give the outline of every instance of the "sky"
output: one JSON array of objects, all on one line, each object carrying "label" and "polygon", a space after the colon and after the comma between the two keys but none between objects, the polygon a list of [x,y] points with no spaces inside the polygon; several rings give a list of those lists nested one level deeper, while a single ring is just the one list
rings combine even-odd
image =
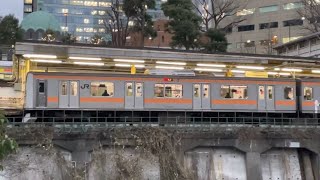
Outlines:
[{"label": "sky", "polygon": [[13,14],[19,19],[20,23],[23,18],[23,0],[0,0],[1,4],[0,9],[0,16],[4,16],[9,14]]}]

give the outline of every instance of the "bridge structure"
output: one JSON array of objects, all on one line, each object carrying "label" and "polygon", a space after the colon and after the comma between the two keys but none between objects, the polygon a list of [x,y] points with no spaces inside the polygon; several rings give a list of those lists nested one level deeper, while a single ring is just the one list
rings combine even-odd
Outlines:
[{"label": "bridge structure", "polygon": [[[21,150],[16,157],[17,162],[24,158],[26,154],[35,159],[39,157],[35,150],[30,150],[30,146],[39,145],[34,135],[25,134],[20,136],[29,129],[44,130],[49,129],[53,130],[53,136],[48,138],[55,149],[63,153],[68,162],[85,167],[85,179],[97,179],[95,165],[87,166],[92,160],[94,150],[97,146],[102,147],[108,157],[115,156],[114,146],[121,146],[127,156],[133,157],[137,155],[135,136],[131,136],[133,131],[144,129],[162,130],[169,133],[169,138],[177,133],[181,139],[171,142],[177,146],[177,161],[192,172],[194,179],[245,180],[283,180],[294,179],[319,180],[320,176],[319,159],[320,148],[319,137],[319,118],[315,116],[307,118],[293,117],[284,117],[266,118],[262,115],[253,114],[247,117],[226,116],[208,117],[202,116],[197,118],[179,117],[97,117],[84,116],[70,117],[50,117],[42,116],[36,120],[25,117],[9,117],[8,132],[12,132],[20,145]],[[318,58],[309,58],[226,53],[207,54],[189,51],[150,49],[113,48],[93,46],[53,44],[29,42],[17,42],[15,49],[13,91],[19,93],[23,97],[26,73],[33,71],[62,72],[129,73],[132,65],[136,65],[137,73],[144,73],[146,69],[151,69],[159,67],[174,67],[178,70],[191,70],[201,74],[210,74],[216,76],[224,76],[227,70],[231,70],[235,76],[243,77],[249,74],[258,75],[261,70],[268,77],[319,77],[317,71],[312,71],[320,68]],[[141,179],[163,179],[159,157],[156,157],[156,163],[152,164],[150,159],[145,160],[144,173]],[[59,165],[46,162],[41,162],[38,168],[44,171],[36,172],[33,167],[25,171],[29,173],[20,173],[18,177],[39,174],[37,179],[46,179],[42,174],[48,169]],[[114,163],[113,159],[105,162],[104,171],[112,175],[110,168]],[[121,131],[122,135],[116,138],[122,142],[114,143],[115,131]],[[59,179],[61,172],[55,171],[55,179]],[[241,66],[251,66],[251,69],[242,69]],[[12,109],[22,109],[21,105]],[[254,67],[264,67],[258,70]],[[46,143],[41,144],[45,147]]]}]

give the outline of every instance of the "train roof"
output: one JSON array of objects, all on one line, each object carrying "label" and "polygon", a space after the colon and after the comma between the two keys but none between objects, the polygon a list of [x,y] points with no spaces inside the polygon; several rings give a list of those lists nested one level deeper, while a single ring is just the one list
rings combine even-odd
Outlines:
[{"label": "train roof", "polygon": [[[209,79],[230,80],[252,80],[277,81],[284,81],[289,82],[287,81],[293,82],[297,80],[298,79],[286,78],[262,78],[242,77],[220,77],[205,75],[186,76],[168,75],[155,75],[137,74],[117,73],[111,73],[113,72],[107,73],[76,73],[56,72],[29,72],[28,74],[40,75],[57,76],[80,76],[101,77],[106,77],[110,76],[117,77],[126,77],[147,78],[164,78],[171,77],[169,78],[189,79]],[[320,79],[314,79],[313,81],[320,81]],[[311,81],[313,80],[311,79],[307,79],[305,80]]]}]

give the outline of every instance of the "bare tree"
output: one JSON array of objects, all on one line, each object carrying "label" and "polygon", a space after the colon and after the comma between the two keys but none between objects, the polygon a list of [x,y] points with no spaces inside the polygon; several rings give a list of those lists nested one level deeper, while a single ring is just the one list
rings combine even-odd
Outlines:
[{"label": "bare tree", "polygon": [[[245,20],[241,17],[235,15],[242,7],[245,7],[238,1],[240,0],[193,0],[193,4],[196,11],[199,13],[202,18],[202,22],[205,27],[206,28],[202,31],[207,31],[211,28],[217,29],[220,28],[232,27],[241,22]],[[230,16],[229,24],[223,27],[219,27],[220,22]]]},{"label": "bare tree", "polygon": [[111,34],[112,38],[112,45],[116,47],[121,47],[125,46],[126,42],[126,38],[129,34],[129,17],[126,17],[121,9],[122,3],[121,5],[120,0],[111,0],[111,4],[110,9],[109,8],[106,12],[106,16],[104,18],[104,23],[103,21],[106,31],[106,33]]},{"label": "bare tree", "polygon": [[299,0],[301,1],[301,5],[305,7],[298,9],[298,11],[297,12],[302,20],[307,20],[308,22],[309,23],[304,23],[304,29],[305,29],[311,33],[314,33],[319,31],[320,29],[320,5],[319,0]]}]

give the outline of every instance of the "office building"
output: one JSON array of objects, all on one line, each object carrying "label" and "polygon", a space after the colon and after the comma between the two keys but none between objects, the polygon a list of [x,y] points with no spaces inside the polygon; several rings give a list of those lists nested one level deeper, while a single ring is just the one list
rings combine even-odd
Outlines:
[{"label": "office building", "polygon": [[[104,36],[107,41],[111,40],[111,36],[107,35],[106,30],[104,23],[104,19],[108,19],[107,11],[110,10],[111,0],[24,0],[24,16],[26,16],[32,12],[42,10],[50,13],[55,16],[59,23],[61,27],[62,32],[67,32],[75,36],[78,42],[89,43],[92,36],[99,34]],[[159,9],[161,9],[161,4],[163,0],[157,0],[156,6],[156,10],[149,10],[150,15],[155,19],[158,19],[164,17],[163,12]]]},{"label": "office building", "polygon": [[[242,5],[245,4],[235,15],[235,16],[244,20],[229,30],[227,37],[230,44],[228,48],[228,52],[254,53],[269,54],[274,54],[273,47],[296,39],[310,33],[302,27],[308,22],[298,15],[297,11],[301,8],[303,8],[303,4],[297,0],[285,0],[281,1],[277,0],[270,0],[266,1],[256,0],[242,0]],[[229,24],[232,18],[227,18],[222,22],[221,26]]]}]

